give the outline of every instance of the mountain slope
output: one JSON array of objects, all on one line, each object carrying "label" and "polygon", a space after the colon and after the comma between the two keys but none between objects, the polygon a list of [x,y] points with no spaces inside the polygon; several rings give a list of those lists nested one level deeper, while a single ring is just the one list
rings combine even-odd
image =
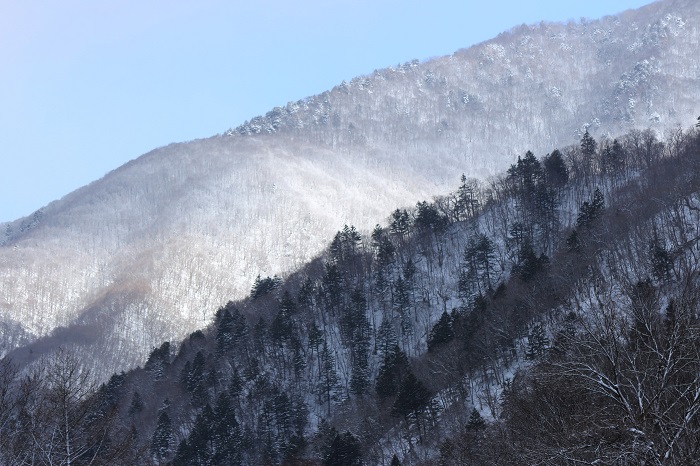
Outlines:
[{"label": "mountain slope", "polygon": [[[648,165],[633,133],[602,145],[564,148],[563,155],[584,151],[598,169],[587,172],[568,171],[559,152],[538,161],[530,152],[513,165],[494,187],[471,189],[466,180],[452,196],[421,204],[403,219],[400,209],[387,229],[378,228],[364,238],[349,226],[338,233],[322,255],[285,280],[257,279],[251,298],[219,307],[213,323],[175,345],[166,341],[153,350],[142,368],[115,375],[99,388],[85,395],[80,362],[67,350],[32,367],[33,378],[23,378],[6,359],[0,365],[0,459],[9,464],[30,460],[37,449],[50,461],[72,455],[76,462],[89,456],[95,464],[489,464],[570,464],[602,460],[605,464],[696,464],[700,407],[700,328],[697,255],[700,242],[700,132],[692,129],[675,149],[658,142],[652,146],[655,163]],[[68,393],[77,401],[56,407],[56,393]]]},{"label": "mountain slope", "polygon": [[244,297],[257,274],[287,273],[312,258],[344,223],[367,231],[390,210],[448,191],[462,173],[480,178],[499,172],[530,148],[539,155],[578,139],[585,127],[597,136],[650,125],[660,133],[692,121],[698,106],[700,6],[694,1],[665,0],[634,11],[592,22],[519,27],[494,39],[446,57],[389,68],[342,84],[326,93],[278,108],[220,136],[160,148],[133,161],[25,219],[7,225],[6,238],[0,251],[0,317],[4,334],[2,352],[51,334],[58,326],[68,329],[33,346],[32,358],[58,342],[104,348],[96,363],[105,375],[140,360],[156,341],[176,338],[212,320],[211,310],[230,298]]}]

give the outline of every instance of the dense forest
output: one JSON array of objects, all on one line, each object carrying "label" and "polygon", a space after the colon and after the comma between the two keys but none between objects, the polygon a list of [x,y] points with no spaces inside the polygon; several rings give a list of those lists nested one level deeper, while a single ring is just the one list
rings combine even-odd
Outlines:
[{"label": "dense forest", "polygon": [[[492,185],[489,178],[505,171],[529,150],[539,157],[580,140],[587,129],[599,144],[600,138],[650,128],[656,136],[674,146],[679,123],[684,127],[696,118],[700,102],[700,3],[696,0],[658,0],[643,7],[607,17],[517,26],[491,39],[445,56],[404,62],[365,73],[313,96],[300,96],[244,123],[222,120],[221,134],[155,148],[32,214],[0,226],[0,357],[10,354],[17,365],[31,364],[61,346],[77,355],[81,364],[103,383],[114,373],[137,367],[161,341],[180,341],[196,330],[209,325],[220,305],[247,297],[256,275],[287,277],[321,254],[344,224],[355,226],[365,240],[360,250],[371,251],[371,230],[397,207],[413,217],[416,203],[456,189],[464,172],[469,190],[476,185],[484,208],[490,196],[499,201],[509,187]],[[495,242],[499,269],[493,270],[494,286],[510,272],[512,241],[507,242],[504,224],[472,226]],[[439,279],[441,309],[452,313],[457,277],[455,260],[449,258]],[[567,216],[558,225],[537,225],[532,245],[539,256],[556,239],[557,228],[569,228],[575,219]],[[581,203],[591,200],[594,179],[561,198],[560,214],[576,216]],[[434,243],[439,248],[463,250],[468,238],[453,225]],[[593,177],[604,168],[584,166],[561,149],[572,177]],[[641,132],[628,146],[633,158],[655,155],[641,145],[654,142],[650,134]],[[391,242],[412,241],[414,249],[428,246],[419,228],[400,235],[388,231]],[[437,270],[442,252],[436,250],[429,258],[413,257],[422,281],[422,266]],[[466,220],[452,212],[445,198],[437,211],[451,222]],[[425,332],[427,314],[416,307],[422,328],[412,339]],[[605,201],[615,187],[599,185]],[[239,305],[241,313],[253,315],[245,306]],[[486,220],[499,218],[487,212]],[[294,298],[295,289],[285,285]]]},{"label": "dense forest", "polygon": [[700,294],[698,288],[700,226],[700,134],[697,129],[677,131],[661,142],[653,130],[633,131],[616,139],[595,139],[586,131],[577,144],[540,157],[527,151],[502,175],[485,182],[454,174],[459,183],[453,193],[392,212],[384,224],[365,234],[348,225],[338,232],[322,255],[285,277],[257,276],[247,299],[221,305],[209,326],[179,342],[167,341],[153,349],[141,368],[114,375],[100,386],[68,349],[21,370],[8,357],[0,363],[0,464],[158,464],[191,465],[258,464],[388,465],[541,464],[697,464],[700,451]]}]

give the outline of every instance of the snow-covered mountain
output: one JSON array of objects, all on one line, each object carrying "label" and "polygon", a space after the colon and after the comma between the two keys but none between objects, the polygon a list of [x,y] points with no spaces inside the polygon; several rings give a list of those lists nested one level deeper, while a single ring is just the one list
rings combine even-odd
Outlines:
[{"label": "snow-covered mountain", "polygon": [[586,127],[596,137],[652,126],[661,138],[693,122],[700,107],[700,4],[693,0],[664,0],[636,10],[590,22],[522,26],[450,56],[378,70],[322,94],[283,106],[216,137],[158,148],[38,211],[32,216],[4,225],[5,235],[0,252],[0,354],[32,342],[19,356],[35,357],[56,344],[89,348],[103,375],[142,361],[153,345],[164,340],[177,339],[212,320],[212,311],[229,299],[245,296],[257,275],[285,274],[311,259],[345,223],[367,231],[396,207],[408,205],[454,188],[461,174],[484,179],[503,170],[528,149],[540,155],[578,140]]}]

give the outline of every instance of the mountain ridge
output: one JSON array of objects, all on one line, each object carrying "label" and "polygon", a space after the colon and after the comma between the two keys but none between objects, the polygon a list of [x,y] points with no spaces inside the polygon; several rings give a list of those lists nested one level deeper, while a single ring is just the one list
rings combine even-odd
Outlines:
[{"label": "mountain ridge", "polygon": [[[223,135],[160,147],[53,203],[35,215],[5,225],[11,229],[0,252],[0,318],[14,329],[0,353],[49,333],[55,328],[102,318],[111,323],[104,344],[122,348],[104,371],[136,363],[158,341],[177,338],[211,319],[211,311],[229,299],[246,295],[256,275],[284,274],[314,257],[337,230],[347,223],[367,232],[392,209],[448,192],[462,173],[483,179],[502,170],[528,149],[540,155],[570,144],[588,128],[594,135],[602,127],[612,136],[631,128],[654,127],[659,134],[694,120],[700,67],[690,46],[698,42],[698,3],[667,0],[597,21],[522,27],[449,56],[382,70],[273,111],[238,127],[233,137]],[[267,133],[265,127],[286,129]],[[627,24],[627,16],[642,25]]]}]

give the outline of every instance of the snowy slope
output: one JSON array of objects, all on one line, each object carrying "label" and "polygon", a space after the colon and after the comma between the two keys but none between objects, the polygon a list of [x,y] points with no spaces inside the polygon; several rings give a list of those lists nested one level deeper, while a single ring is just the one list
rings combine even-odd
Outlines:
[{"label": "snowy slope", "polygon": [[523,26],[448,57],[404,64],[346,82],[323,94],[280,107],[220,136],[158,148],[40,210],[33,216],[8,224],[0,255],[0,320],[3,334],[1,351],[44,336],[61,327],[70,328],[34,348],[33,356],[57,343],[73,341],[111,350],[95,352],[105,374],[142,360],[155,342],[177,338],[211,321],[211,311],[229,299],[245,296],[257,274],[285,274],[312,258],[343,224],[352,224],[364,232],[396,208],[454,189],[461,173],[482,178],[501,171],[529,148],[539,155],[576,141],[587,126],[596,137],[600,126],[611,134],[652,125],[660,134],[694,120],[700,97],[700,59],[696,52],[699,40],[700,6],[695,1],[667,0],[615,17],[582,23]]}]

